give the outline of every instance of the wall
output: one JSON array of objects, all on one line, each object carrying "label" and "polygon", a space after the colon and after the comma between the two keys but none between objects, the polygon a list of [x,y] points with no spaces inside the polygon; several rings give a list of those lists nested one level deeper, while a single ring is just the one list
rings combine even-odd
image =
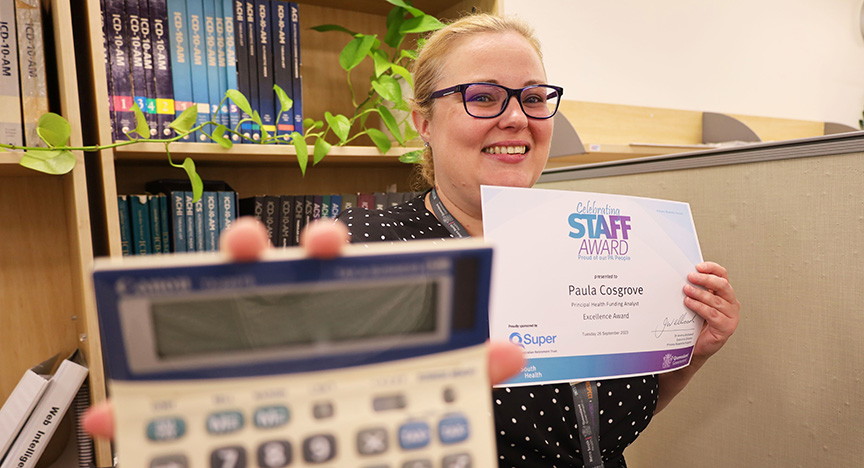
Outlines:
[{"label": "wall", "polygon": [[668,0],[649,2],[642,0],[498,0],[501,12],[520,15],[534,25],[543,44],[549,81],[565,87],[565,98],[573,100],[658,107],[842,123],[857,128],[864,104],[864,42],[859,25],[862,0],[728,0],[718,1]]},{"label": "wall", "polygon": [[625,452],[631,468],[680,468],[860,466],[864,457],[864,383],[861,371],[864,367],[864,257],[864,197],[860,186],[864,176],[864,153],[858,153],[566,181],[541,183],[537,187],[616,193],[689,201],[705,258],[726,266],[743,309],[739,328],[724,348],[701,369],[695,378],[667,409],[657,415],[643,435]]}]

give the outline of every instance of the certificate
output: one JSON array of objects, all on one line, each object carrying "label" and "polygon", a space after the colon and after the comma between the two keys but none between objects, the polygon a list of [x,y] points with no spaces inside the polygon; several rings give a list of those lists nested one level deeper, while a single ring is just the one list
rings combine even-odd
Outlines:
[{"label": "certificate", "polygon": [[492,340],[509,340],[523,348],[527,363],[520,373],[502,386],[593,380],[667,372],[688,366],[703,320],[684,305],[683,287],[702,256],[688,203],[598,193],[482,186],[484,238],[495,247],[490,308],[490,335]]}]

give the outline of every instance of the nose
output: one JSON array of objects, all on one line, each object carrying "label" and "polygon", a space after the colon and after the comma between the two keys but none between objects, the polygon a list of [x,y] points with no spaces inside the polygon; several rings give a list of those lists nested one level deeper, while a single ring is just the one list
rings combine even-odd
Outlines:
[{"label": "nose", "polygon": [[499,117],[499,126],[503,128],[513,128],[520,129],[526,127],[528,123],[528,118],[522,109],[517,96],[510,96],[508,99],[503,112]]}]

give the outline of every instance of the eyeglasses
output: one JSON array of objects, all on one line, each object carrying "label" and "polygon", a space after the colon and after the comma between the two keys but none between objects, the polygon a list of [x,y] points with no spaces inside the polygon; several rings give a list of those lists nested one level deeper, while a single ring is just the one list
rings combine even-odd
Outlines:
[{"label": "eyeglasses", "polygon": [[495,118],[502,114],[509,104],[511,97],[516,96],[523,111],[527,117],[535,119],[548,119],[555,115],[559,106],[560,98],[563,94],[563,87],[543,84],[529,86],[519,89],[514,89],[491,83],[466,83],[433,92],[429,98],[433,99],[448,96],[457,92],[461,93],[464,107],[467,113],[473,117],[480,118]]}]

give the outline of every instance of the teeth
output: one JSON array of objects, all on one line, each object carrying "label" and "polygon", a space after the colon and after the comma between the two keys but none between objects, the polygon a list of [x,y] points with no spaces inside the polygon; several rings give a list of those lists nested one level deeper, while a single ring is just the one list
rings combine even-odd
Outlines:
[{"label": "teeth", "polygon": [[490,154],[524,154],[528,148],[525,146],[508,146],[504,147],[500,146],[494,146],[492,147],[486,147],[483,151]]}]

